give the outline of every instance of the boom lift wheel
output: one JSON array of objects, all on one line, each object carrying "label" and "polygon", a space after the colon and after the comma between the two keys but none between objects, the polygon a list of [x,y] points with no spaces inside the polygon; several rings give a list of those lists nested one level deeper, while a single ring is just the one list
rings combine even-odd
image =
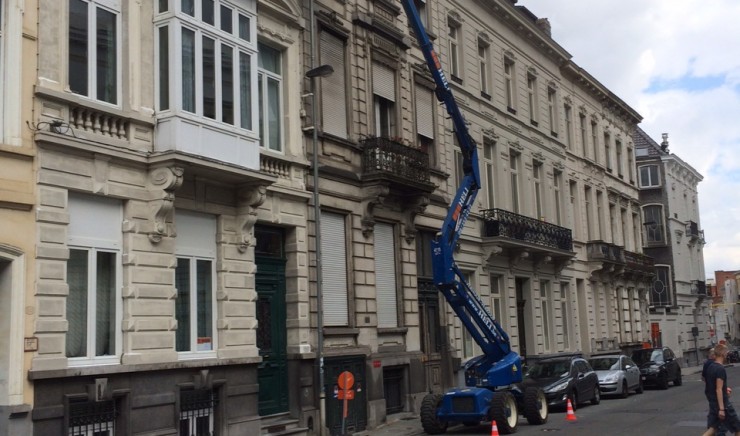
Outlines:
[{"label": "boom lift wheel", "polygon": [[500,433],[505,434],[516,433],[519,415],[516,399],[510,392],[504,391],[494,392],[491,402],[489,412],[489,417],[497,422],[497,427]]},{"label": "boom lift wheel", "polygon": [[549,413],[546,396],[543,389],[531,386],[526,389],[524,393],[524,415],[530,425],[541,425],[546,423],[548,419]]},{"label": "boom lift wheel", "polygon": [[439,420],[437,417],[437,411],[442,402],[442,394],[428,394],[423,398],[420,413],[420,415],[422,426],[425,432],[432,435],[437,434],[442,434],[446,432],[448,424]]}]

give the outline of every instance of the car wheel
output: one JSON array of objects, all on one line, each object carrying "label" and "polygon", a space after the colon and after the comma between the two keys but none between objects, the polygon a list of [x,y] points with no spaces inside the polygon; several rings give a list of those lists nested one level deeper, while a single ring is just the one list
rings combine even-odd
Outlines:
[{"label": "car wheel", "polygon": [[597,384],[594,388],[593,396],[591,400],[591,404],[593,405],[597,405],[599,404],[601,399],[600,390],[598,385]]},{"label": "car wheel", "polygon": [[637,389],[636,390],[637,394],[642,394],[644,392],[643,383],[642,385],[642,380],[639,380]]},{"label": "car wheel", "polygon": [[623,398],[627,398],[629,395],[629,390],[628,385],[626,380],[624,380],[622,384],[622,390],[621,397]]},{"label": "car wheel", "polygon": [[677,377],[673,382],[674,386],[681,386],[682,384],[682,375],[680,371],[680,369]]},{"label": "car wheel", "polygon": [[658,387],[663,390],[668,389],[668,376],[666,372],[658,377]]}]

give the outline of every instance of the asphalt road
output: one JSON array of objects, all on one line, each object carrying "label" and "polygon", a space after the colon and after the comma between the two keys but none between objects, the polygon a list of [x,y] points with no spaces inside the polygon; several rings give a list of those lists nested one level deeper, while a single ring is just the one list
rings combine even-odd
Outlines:
[{"label": "asphalt road", "polygon": [[[525,419],[520,418],[517,435],[537,435],[548,434],[603,436],[646,435],[665,436],[700,436],[706,428],[706,418],[707,404],[704,394],[704,385],[699,374],[683,374],[683,386],[670,386],[666,391],[648,387],[643,394],[631,394],[627,399],[603,398],[599,405],[583,405],[576,410],[577,422],[567,422],[565,412],[558,411],[551,414],[546,424],[539,426],[528,425]],[[448,429],[447,434],[458,436],[489,436],[491,432],[489,423],[475,427],[458,426]],[[735,392],[733,404],[740,408],[740,366],[727,366],[728,384]],[[393,433],[410,435],[423,433],[418,419],[402,422],[406,431]]]}]

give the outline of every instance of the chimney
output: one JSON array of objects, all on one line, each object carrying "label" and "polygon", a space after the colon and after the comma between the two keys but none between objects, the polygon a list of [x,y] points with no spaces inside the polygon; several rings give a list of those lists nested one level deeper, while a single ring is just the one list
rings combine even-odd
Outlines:
[{"label": "chimney", "polygon": [[552,37],[551,30],[551,25],[548,19],[549,18],[538,18],[536,22],[537,27],[550,37]]},{"label": "chimney", "polygon": [[669,144],[668,139],[668,133],[662,133],[662,138],[663,140],[661,144],[661,150],[665,152],[668,152],[668,148]]}]

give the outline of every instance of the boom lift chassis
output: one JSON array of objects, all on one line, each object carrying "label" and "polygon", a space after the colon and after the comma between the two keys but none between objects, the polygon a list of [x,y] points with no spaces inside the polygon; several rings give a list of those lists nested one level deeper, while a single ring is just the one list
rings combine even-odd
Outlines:
[{"label": "boom lift chassis", "polygon": [[421,419],[424,430],[429,434],[445,433],[449,424],[477,425],[481,422],[495,420],[499,431],[504,434],[515,433],[517,426],[520,410],[530,424],[544,424],[548,417],[547,401],[541,388],[531,387],[522,392],[515,384],[522,380],[521,360],[519,355],[511,349],[508,335],[490,313],[478,295],[471,289],[453,258],[453,252],[470,212],[480,185],[479,167],[476,143],[470,136],[464,119],[457,105],[436,53],[422,23],[413,0],[401,0],[410,25],[416,36],[427,65],[436,84],[435,97],[445,105],[448,114],[453,122],[454,130],[462,152],[464,177],[440,230],[432,244],[433,275],[435,284],[483,352],[465,364],[465,388],[454,388],[443,394],[427,394],[423,400],[421,408]]}]

